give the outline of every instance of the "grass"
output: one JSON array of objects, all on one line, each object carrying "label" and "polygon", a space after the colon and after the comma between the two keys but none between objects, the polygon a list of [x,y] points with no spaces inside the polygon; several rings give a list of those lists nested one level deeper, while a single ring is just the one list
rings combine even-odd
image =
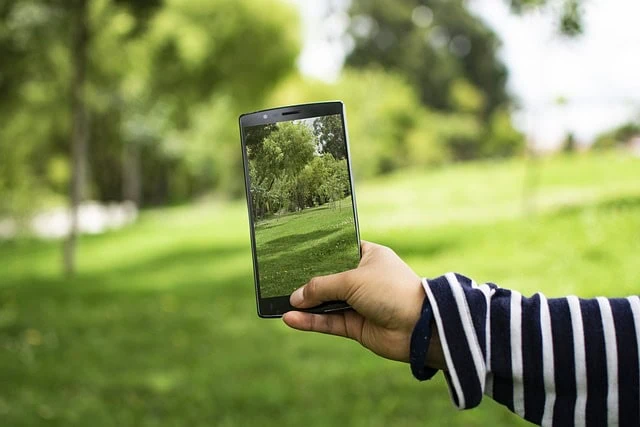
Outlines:
[{"label": "grass", "polygon": [[351,207],[351,198],[347,197],[333,206],[325,205],[264,220],[257,224],[255,234],[258,258],[261,294],[263,298],[288,295],[315,275],[324,275],[339,272],[356,267],[359,260],[359,250],[355,236],[353,214]]},{"label": "grass", "polygon": [[[80,239],[79,275],[71,281],[59,276],[61,244],[25,240],[0,244],[0,421],[7,426],[54,425],[136,425],[145,426],[168,425],[425,425],[506,426],[526,424],[487,398],[476,410],[459,412],[452,407],[442,377],[420,384],[411,377],[408,366],[378,358],[350,341],[289,330],[278,321],[261,320],[256,317],[246,207],[242,201],[145,211],[138,223],[122,231]],[[584,296],[638,294],[640,285],[640,160],[611,155],[563,157],[541,161],[535,215],[523,217],[521,192],[524,164],[518,161],[467,164],[436,171],[408,171],[356,186],[362,238],[392,246],[420,275],[433,276],[452,270],[530,294],[539,290],[554,296],[572,293]]]}]

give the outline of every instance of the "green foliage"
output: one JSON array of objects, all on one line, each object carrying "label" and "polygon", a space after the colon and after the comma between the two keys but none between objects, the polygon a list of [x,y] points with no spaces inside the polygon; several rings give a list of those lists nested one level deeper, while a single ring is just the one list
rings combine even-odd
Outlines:
[{"label": "green foliage", "polygon": [[[299,48],[297,18],[291,7],[274,0],[155,1],[142,3],[119,0],[88,0],[90,32],[86,100],[90,120],[89,197],[105,200],[122,200],[127,177],[139,177],[142,189],[142,200],[149,204],[183,201],[218,186],[224,186],[237,193],[241,186],[229,164],[240,167],[237,145],[237,115],[260,105],[273,83],[292,71]],[[0,189],[3,200],[12,200],[9,206],[19,206],[16,197],[33,200],[36,192],[59,192],[62,184],[50,171],[69,157],[70,111],[71,52],[69,43],[76,3],[35,1],[8,1],[0,9],[0,56],[4,64],[0,88],[0,141],[7,142],[7,154],[0,156],[0,166],[9,161],[17,163],[11,168],[0,167]],[[55,158],[56,165],[47,165],[49,158]]]},{"label": "green foliage", "polygon": [[[86,98],[90,128],[89,141],[87,197],[105,201],[130,199],[147,206],[186,202],[215,190],[236,198],[244,192],[238,173],[242,167],[238,140],[237,117],[240,113],[274,105],[335,99],[344,100],[349,112],[349,129],[355,172],[360,177],[371,177],[407,166],[436,165],[469,158],[505,156],[518,152],[517,134],[497,111],[509,101],[504,91],[504,67],[494,58],[499,40],[476,18],[470,14],[461,0],[424,5],[413,0],[403,0],[390,8],[381,0],[353,3],[351,33],[357,45],[347,61],[350,65],[335,84],[302,81],[295,73],[295,61],[300,49],[298,19],[292,6],[276,0],[177,0],[141,2],[126,0],[87,0],[89,29]],[[0,95],[0,211],[11,215],[38,209],[41,202],[66,196],[69,181],[71,116],[70,95],[72,52],[69,42],[79,2],[33,0],[25,1],[9,0],[0,6],[0,56],[3,64]],[[337,120],[316,123],[314,132],[323,142],[319,150],[339,160],[344,157]],[[285,191],[292,191],[294,183],[280,183],[279,201],[286,202]]]},{"label": "green foliage", "polygon": [[441,110],[456,111],[458,100],[450,96],[456,82],[465,81],[479,91],[483,99],[481,110],[487,117],[496,108],[509,102],[505,86],[507,73],[506,68],[496,55],[500,44],[498,38],[479,18],[470,13],[463,0],[440,1],[429,1],[407,0],[395,1],[391,8],[386,0],[357,0],[352,2],[349,14],[353,17],[349,32],[356,45],[347,58],[347,64],[358,68],[378,65],[404,76],[417,92],[422,104]]},{"label": "green foliage", "polygon": [[[344,157],[344,148],[339,148],[327,143],[326,134],[333,125],[338,126],[333,131],[341,130],[340,116],[335,115],[309,122],[281,122],[274,125],[260,126],[248,130],[246,141],[249,170],[254,217],[258,219],[283,211],[298,211],[307,208],[337,202],[350,193],[347,161]],[[337,159],[328,151],[334,149],[342,152],[343,158]],[[322,124],[315,126],[319,120]],[[337,122],[331,118],[338,118]]]},{"label": "green foliage", "polygon": [[[282,122],[277,124],[276,129],[272,131],[261,141],[250,140],[250,145],[247,146],[247,154],[249,161],[253,210],[256,217],[260,218],[268,214],[272,214],[285,207],[290,195],[290,188],[294,185],[298,175],[313,160],[316,147],[315,136],[310,128],[303,124],[295,124],[291,122]],[[294,208],[304,208],[306,205],[295,205]]]},{"label": "green foliage", "polygon": [[483,128],[481,119],[476,113],[483,103],[482,93],[463,81],[455,82],[452,96],[458,104],[456,112],[438,112],[421,105],[410,85],[399,76],[376,70],[347,69],[335,84],[324,83],[294,78],[287,80],[275,90],[272,96],[272,104],[291,104],[341,98],[345,103],[348,115],[348,129],[355,175],[359,177],[369,177],[389,172],[405,166],[439,165],[452,160],[465,160],[486,157],[505,157],[521,153],[524,143],[523,137],[512,125],[508,110],[500,108],[489,117],[489,126]]},{"label": "green foliage", "polygon": [[[478,409],[458,412],[451,402],[441,373],[433,381],[416,382],[406,364],[382,360],[350,340],[289,330],[280,323],[256,318],[246,207],[241,201],[145,211],[135,226],[101,236],[85,236],[80,240],[79,273],[73,281],[58,277],[59,243],[30,241],[0,243],[0,378],[0,405],[3,426],[23,426],[53,424],[69,426],[160,425],[306,425],[507,426],[528,425],[486,396]],[[479,281],[491,281],[529,295],[540,290],[550,296],[624,296],[638,293],[640,243],[633,233],[640,228],[639,160],[607,152],[583,156],[564,156],[541,160],[539,215],[533,219],[521,217],[522,161],[459,164],[446,169],[409,171],[358,184],[357,192],[362,238],[390,245],[421,275],[433,277],[451,270],[467,274]]]},{"label": "green foliage", "polygon": [[630,122],[619,126],[611,130],[604,132],[597,136],[592,146],[592,148],[600,150],[618,147],[630,141],[634,137],[640,137],[640,124],[637,122]]},{"label": "green foliage", "polygon": [[340,99],[345,102],[354,173],[361,177],[368,177],[393,170],[402,165],[408,164],[405,139],[420,114],[423,110],[410,86],[396,76],[377,70],[346,70],[336,84],[332,84],[291,78],[275,90],[271,98],[273,104],[290,104],[319,101],[330,99]]},{"label": "green foliage", "polygon": [[509,0],[512,11],[519,14],[533,10],[544,8],[549,6],[558,17],[558,29],[560,33],[569,37],[575,37],[583,33],[583,17],[584,11],[582,7],[584,0],[563,0],[559,2],[551,2],[548,0]]},{"label": "green foliage", "polygon": [[525,150],[525,139],[523,135],[513,127],[511,116],[507,109],[498,109],[491,116],[487,133],[483,140],[484,142],[480,147],[480,151],[481,157],[508,157],[520,154]]},{"label": "green foliage", "polygon": [[474,86],[467,81],[460,79],[455,81],[451,84],[449,96],[449,102],[455,111],[458,111],[464,113],[478,113],[483,111],[485,102],[484,95]]},{"label": "green foliage", "polygon": [[562,144],[562,151],[566,153],[571,153],[576,151],[577,149],[577,142],[575,136],[572,132],[568,132]]},{"label": "green foliage", "polygon": [[564,0],[562,13],[560,19],[560,29],[563,34],[573,37],[583,33],[582,12],[580,8],[581,4],[581,0]]},{"label": "green foliage", "polygon": [[345,130],[343,127],[342,121],[339,115],[331,115],[321,117],[315,120],[313,124],[314,132],[319,144],[319,151],[322,153],[331,153],[335,159],[342,159],[346,157],[346,145],[344,137]]}]

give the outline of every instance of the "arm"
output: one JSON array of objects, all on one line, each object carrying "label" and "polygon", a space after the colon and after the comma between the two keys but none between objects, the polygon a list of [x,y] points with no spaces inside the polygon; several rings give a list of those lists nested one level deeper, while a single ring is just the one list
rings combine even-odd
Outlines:
[{"label": "arm", "polygon": [[316,315],[298,312],[287,313],[283,321],[295,328],[351,337],[381,356],[406,362],[409,357],[411,331],[420,317],[420,308],[426,294],[431,308],[432,335],[426,361],[427,366],[443,370],[455,405],[462,410],[479,405],[483,392],[530,421],[545,425],[639,425],[638,385],[639,381],[637,331],[640,330],[640,304],[639,298],[580,300],[574,297],[547,300],[541,293],[527,299],[514,291],[499,288],[492,284],[477,285],[466,277],[451,273],[432,280],[421,280],[390,249],[364,242],[362,263],[357,270],[314,279],[292,296],[292,305],[307,308],[325,300],[340,299],[348,301],[356,311],[332,315]]},{"label": "arm", "polygon": [[446,332],[440,335],[449,372],[446,377],[456,404],[460,408],[473,407],[479,403],[483,392],[529,421],[544,425],[639,425],[638,386],[638,344],[636,329],[640,307],[638,298],[618,299],[600,298],[585,300],[574,297],[547,299],[542,293],[527,298],[514,291],[499,288],[492,284],[476,285],[472,280],[460,275],[450,273],[442,277],[424,282],[438,325]]}]

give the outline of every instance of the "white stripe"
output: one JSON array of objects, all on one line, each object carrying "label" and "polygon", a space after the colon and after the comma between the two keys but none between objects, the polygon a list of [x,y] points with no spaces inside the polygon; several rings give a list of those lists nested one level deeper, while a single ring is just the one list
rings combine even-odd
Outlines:
[{"label": "white stripe", "polygon": [[[638,347],[638,353],[640,356],[640,298],[637,296],[632,296],[627,298],[629,302],[633,317],[636,335],[637,349]],[[640,371],[640,365],[639,367],[639,373]]]},{"label": "white stripe", "polygon": [[607,298],[601,297],[596,298],[600,308],[605,346],[607,371],[607,397],[608,425],[618,425],[618,365],[617,344],[614,321],[610,304]]},{"label": "white stripe", "polygon": [[450,377],[453,384],[453,387],[457,396],[457,407],[461,409],[465,408],[465,400],[461,385],[454,365],[452,361],[451,355],[446,338],[442,321],[436,299],[431,291],[426,278],[423,278],[422,284],[429,299],[438,330],[441,345]]},{"label": "white stripe", "polygon": [[491,319],[490,315],[491,299],[495,292],[496,291],[486,284],[478,285],[473,279],[471,282],[473,288],[476,288],[483,292],[486,302],[485,340],[485,351],[486,355],[485,360],[486,372],[485,393],[493,398],[493,377],[491,361]]},{"label": "white stripe", "polygon": [[490,310],[491,298],[495,292],[495,290],[491,289],[488,285],[484,284],[477,288],[482,291],[485,296],[486,302],[485,338],[485,351],[486,353],[485,362],[487,374],[486,373],[485,393],[490,396],[493,396],[493,378],[491,360],[491,331]]},{"label": "white stripe", "polygon": [[585,352],[584,331],[579,299],[575,296],[569,296],[567,299],[571,317],[573,336],[575,373],[577,398],[575,403],[574,422],[575,426],[584,426],[586,422],[587,379]]},{"label": "white stripe", "polygon": [[554,352],[551,325],[550,313],[547,300],[544,295],[540,294],[540,321],[542,341],[542,355],[543,371],[545,394],[545,402],[543,415],[541,423],[542,426],[551,426],[553,422],[554,406],[556,398],[555,379],[554,375],[555,371],[554,366]]},{"label": "white stripe", "polygon": [[522,342],[521,315],[521,310],[522,294],[512,290],[510,304],[510,325],[511,347],[511,359],[513,383],[513,398],[514,412],[524,418],[524,400],[523,377]]},{"label": "white stripe", "polygon": [[485,392],[485,394],[493,398],[493,384],[494,386],[493,377],[493,373],[489,372],[486,377]]},{"label": "white stripe", "polygon": [[486,369],[478,340],[475,331],[471,317],[470,310],[463,291],[462,287],[453,273],[447,273],[445,276],[447,279],[453,295],[456,302],[458,311],[465,335],[473,361],[476,372],[481,388],[482,392],[484,392]]}]

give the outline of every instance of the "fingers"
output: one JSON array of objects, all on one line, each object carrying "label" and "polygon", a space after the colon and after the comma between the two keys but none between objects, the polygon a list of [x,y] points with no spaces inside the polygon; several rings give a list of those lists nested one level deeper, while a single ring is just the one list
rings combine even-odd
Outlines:
[{"label": "fingers", "polygon": [[313,277],[309,283],[299,288],[291,295],[290,300],[291,305],[300,308],[307,308],[317,306],[323,302],[336,300],[347,301],[351,291],[350,271],[324,276]]},{"label": "fingers", "polygon": [[289,327],[303,331],[310,331],[339,336],[350,338],[360,341],[361,334],[364,318],[354,311],[332,314],[317,314],[293,311],[284,314],[283,320]]}]

